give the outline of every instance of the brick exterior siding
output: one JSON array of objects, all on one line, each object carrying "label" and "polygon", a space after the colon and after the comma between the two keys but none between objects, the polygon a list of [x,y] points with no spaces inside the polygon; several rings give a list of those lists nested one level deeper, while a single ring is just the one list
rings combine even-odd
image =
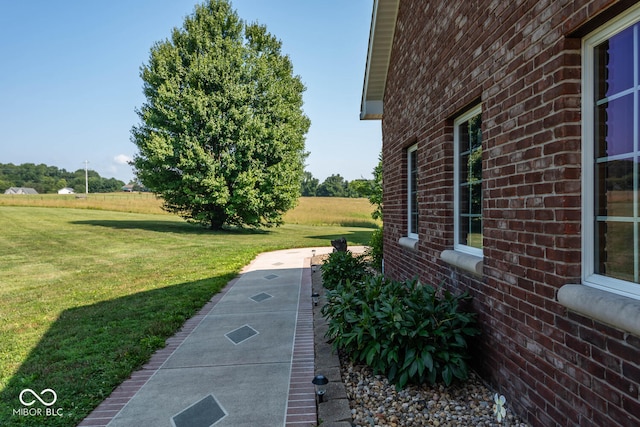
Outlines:
[{"label": "brick exterior siding", "polygon": [[[640,426],[640,339],[569,311],[555,300],[558,288],[581,279],[581,35],[605,22],[602,13],[612,6],[621,10],[632,2],[548,0],[518,1],[490,0],[459,1],[441,0],[400,0],[384,102],[383,134],[385,253],[385,274],[398,280],[418,276],[424,282],[447,286],[458,292],[469,290],[483,331],[473,348],[475,368],[506,397],[513,410],[534,426]],[[484,273],[481,278],[462,272],[439,260],[442,251],[453,247],[453,198],[454,172],[453,119],[478,103],[482,105]],[[400,246],[397,241],[407,234],[407,171],[406,149],[417,143],[419,167],[419,247],[415,252]]]}]

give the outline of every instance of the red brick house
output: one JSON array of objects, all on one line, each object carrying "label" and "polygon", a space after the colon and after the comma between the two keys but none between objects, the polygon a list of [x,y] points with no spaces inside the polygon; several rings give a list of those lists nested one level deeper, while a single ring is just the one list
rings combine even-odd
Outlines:
[{"label": "red brick house", "polygon": [[476,369],[504,396],[512,409],[534,426],[640,426],[640,4],[636,1],[592,0],[375,0],[361,109],[361,119],[382,119],[384,186],[384,274],[397,279],[419,276],[423,282],[445,285],[456,292],[469,291],[484,334],[474,345]]}]

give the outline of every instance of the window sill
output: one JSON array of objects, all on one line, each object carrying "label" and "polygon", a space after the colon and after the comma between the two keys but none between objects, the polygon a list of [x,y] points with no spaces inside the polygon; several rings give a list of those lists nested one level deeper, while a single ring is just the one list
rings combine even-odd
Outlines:
[{"label": "window sill", "polygon": [[409,249],[413,251],[417,251],[418,243],[418,239],[417,239],[410,237],[401,237],[398,242],[400,246]]},{"label": "window sill", "polygon": [[440,256],[441,260],[451,265],[460,269],[471,273],[480,277],[483,273],[483,259],[484,258],[453,250],[444,250]]},{"label": "window sill", "polygon": [[571,310],[588,317],[630,333],[636,336],[640,337],[640,301],[627,297],[584,285],[569,284],[562,287],[558,290],[557,297],[559,303]]}]

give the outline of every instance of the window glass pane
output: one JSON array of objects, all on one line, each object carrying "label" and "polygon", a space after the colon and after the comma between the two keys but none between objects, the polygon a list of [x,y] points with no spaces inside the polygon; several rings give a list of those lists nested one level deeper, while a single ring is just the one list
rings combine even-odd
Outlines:
[{"label": "window glass pane", "polygon": [[606,157],[621,154],[629,153],[633,151],[633,132],[634,112],[633,93],[601,105],[597,107],[596,116],[596,140],[598,157]]},{"label": "window glass pane", "polygon": [[476,215],[466,215],[461,218],[459,234],[460,232],[460,244],[481,249],[482,247],[482,220],[480,216]]},{"label": "window glass pane", "polygon": [[482,150],[480,147],[476,147],[467,157],[468,171],[468,175],[467,180],[471,183],[480,182],[482,179]]},{"label": "window glass pane", "polygon": [[619,33],[595,48],[596,68],[596,82],[597,86],[596,95],[598,100],[608,97],[632,87],[633,83],[633,26]]},{"label": "window glass pane", "polygon": [[468,125],[469,150],[480,149],[482,143],[481,126],[481,115],[477,115],[469,120]]},{"label": "window glass pane", "polygon": [[[461,186],[466,186],[469,180],[469,174],[470,176],[469,169],[469,159],[468,152],[464,153],[461,152],[460,156],[459,165],[459,182]],[[463,200],[465,199],[460,199]]]},{"label": "window glass pane", "polygon": [[[467,216],[471,213],[470,210],[470,205],[468,202],[470,199],[470,187],[467,185],[461,185],[459,189],[460,200],[459,207],[459,212],[461,216]],[[465,228],[461,228],[462,231]],[[465,221],[460,221],[463,222]]]},{"label": "window glass pane", "polygon": [[634,224],[626,222],[603,221],[599,221],[596,226],[597,252],[597,266],[598,270],[596,273],[627,281],[634,281]]},{"label": "window glass pane", "polygon": [[411,229],[411,233],[416,234],[418,234],[418,215],[416,211],[412,212],[411,225],[412,225]]},{"label": "window glass pane", "polygon": [[457,244],[478,248],[482,249],[482,146],[481,123],[481,114],[478,114],[463,122],[458,124],[458,137],[457,141],[459,158],[458,165],[458,216],[457,221],[458,239]]},{"label": "window glass pane", "polygon": [[458,243],[462,245],[467,245],[468,237],[470,233],[470,229],[469,216],[467,215],[461,215],[459,219],[459,239]]},{"label": "window glass pane", "polygon": [[458,140],[459,148],[459,153],[467,153],[470,147],[469,144],[469,129],[468,122],[465,122],[459,125],[459,142]]},{"label": "window glass pane", "polygon": [[418,234],[418,197],[417,174],[417,151],[415,149],[409,152],[409,202],[410,200],[409,213],[410,216],[409,221],[409,233]]},{"label": "window glass pane", "polygon": [[598,164],[596,172],[596,178],[598,185],[598,190],[596,194],[597,211],[597,215],[602,216],[612,216],[633,217],[634,213],[633,205],[634,197],[634,163],[632,159],[605,162]]},{"label": "window glass pane", "polygon": [[482,219],[479,217],[475,217],[470,219],[470,232],[468,236],[467,235],[467,240],[466,244],[473,247],[478,248],[482,248]]},{"label": "window glass pane", "polygon": [[482,211],[482,189],[480,183],[476,183],[470,186],[471,190],[471,194],[470,205],[471,206],[470,213],[476,215],[481,215]]},{"label": "window glass pane", "polygon": [[[585,244],[584,250],[592,256],[593,263],[586,263],[587,281],[627,292],[630,288],[608,278],[640,284],[640,208],[639,204],[640,172],[640,142],[637,137],[640,130],[640,112],[638,105],[640,96],[640,13],[635,12],[635,24],[627,28],[622,27],[628,23],[624,20],[615,21],[604,27],[595,35],[586,39],[585,46],[591,46],[592,52],[585,52],[585,59],[593,52],[593,79],[591,89],[585,93],[585,108],[592,109],[584,114],[590,119],[593,112],[593,124],[583,119],[585,130],[593,125],[593,169],[585,169],[585,173],[593,177],[593,186],[589,185],[583,191],[593,191],[594,205],[588,208],[588,214],[593,216],[593,222],[583,224],[586,230],[594,233],[593,240]],[[609,39],[594,46],[590,41],[614,33]],[[589,105],[592,99],[595,104]]]}]

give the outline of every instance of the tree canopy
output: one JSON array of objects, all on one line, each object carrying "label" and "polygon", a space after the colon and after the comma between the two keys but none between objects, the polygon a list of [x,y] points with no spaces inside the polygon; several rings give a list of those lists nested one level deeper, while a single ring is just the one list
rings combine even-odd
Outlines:
[{"label": "tree canopy", "polygon": [[[26,187],[33,188],[39,193],[57,193],[57,191],[65,187],[73,188],[78,192],[84,192],[85,188],[85,169],[79,169],[74,172],[69,172],[64,169],[44,164],[25,163],[19,165],[15,165],[11,163],[5,164],[0,164],[0,193],[11,187]],[[123,181],[112,178],[103,178],[96,171],[90,170],[87,172],[88,180],[89,192],[93,193],[97,193],[121,191],[121,189],[125,184]]]},{"label": "tree canopy", "polygon": [[305,171],[303,175],[303,178],[301,182],[301,195],[307,197],[316,196],[317,190],[319,186],[319,180],[312,175],[311,172]]},{"label": "tree canopy", "polygon": [[373,174],[374,178],[371,182],[370,194],[367,196],[371,204],[375,206],[375,210],[372,214],[372,218],[378,220],[383,220],[383,163],[382,152],[379,156],[379,160],[378,164],[374,167]]},{"label": "tree canopy", "polygon": [[318,196],[323,197],[338,197],[361,198],[370,198],[375,191],[376,183],[372,180],[368,180],[363,178],[350,181],[345,180],[340,174],[333,174],[320,183],[318,179],[314,178],[311,172],[305,171],[301,185],[301,195],[308,197]]},{"label": "tree canopy", "polygon": [[349,191],[348,182],[339,174],[332,174],[331,176],[327,177],[323,183],[319,185],[316,194],[323,197],[349,197]]},{"label": "tree canopy", "polygon": [[170,39],[156,43],[151,49],[149,62],[140,69],[146,103],[137,111],[141,123],[132,129],[132,139],[139,151],[133,162],[138,177],[145,186],[163,197],[166,210],[180,215],[184,218],[217,229],[225,225],[271,226],[280,224],[284,213],[294,206],[299,196],[305,156],[305,135],[311,123],[302,111],[304,86],[299,77],[294,75],[290,59],[281,53],[281,42],[269,33],[263,25],[244,23],[226,0],[211,0],[196,7],[194,13],[186,18],[182,28],[173,30]]}]

